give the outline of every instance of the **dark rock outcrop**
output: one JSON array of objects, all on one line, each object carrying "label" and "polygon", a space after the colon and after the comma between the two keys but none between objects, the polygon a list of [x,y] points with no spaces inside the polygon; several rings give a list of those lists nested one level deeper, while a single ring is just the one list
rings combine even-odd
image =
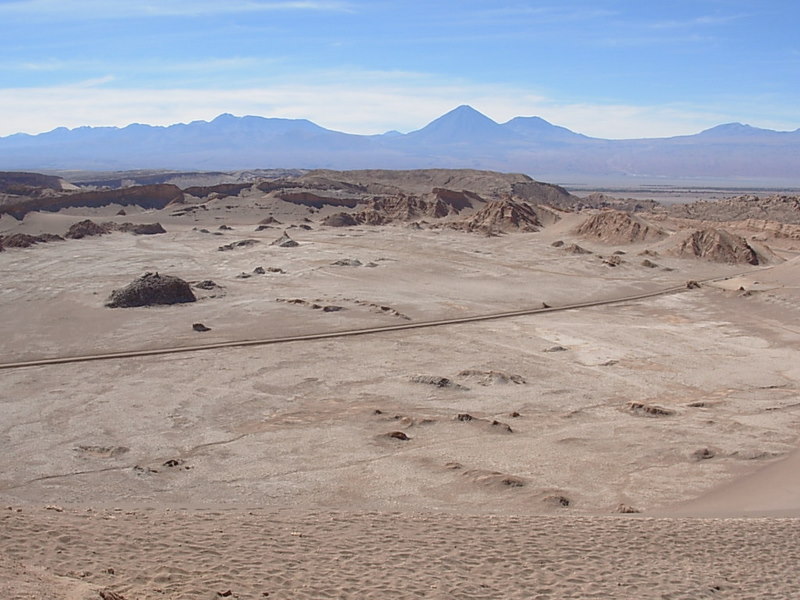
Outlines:
[{"label": "dark rock outcrop", "polygon": [[85,237],[104,235],[109,233],[112,231],[112,227],[108,224],[98,224],[88,219],[83,221],[73,224],[69,229],[65,235],[66,238],[75,239],[81,239]]},{"label": "dark rock outcrop", "polygon": [[195,302],[196,298],[187,282],[177,277],[148,272],[124,288],[113,291],[106,306],[112,308],[121,308],[158,305],[169,305],[173,304]]}]

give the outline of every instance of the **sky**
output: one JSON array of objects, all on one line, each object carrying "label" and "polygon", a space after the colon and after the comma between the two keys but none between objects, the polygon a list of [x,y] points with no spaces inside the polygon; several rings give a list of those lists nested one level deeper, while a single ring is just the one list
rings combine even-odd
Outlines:
[{"label": "sky", "polygon": [[516,116],[537,116],[585,135],[608,138],[663,137],[695,133],[722,123],[740,122],[763,128],[792,131],[800,127],[800,3],[796,0],[493,0],[407,0],[0,0],[0,136],[48,131],[60,126],[123,126],[134,122],[159,125],[212,119],[222,113],[308,119],[328,129],[363,134],[414,130],[463,103],[502,123]]}]

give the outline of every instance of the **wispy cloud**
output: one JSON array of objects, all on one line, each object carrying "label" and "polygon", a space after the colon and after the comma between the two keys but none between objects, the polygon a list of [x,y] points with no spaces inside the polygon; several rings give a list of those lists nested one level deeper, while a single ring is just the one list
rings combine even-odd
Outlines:
[{"label": "wispy cloud", "polygon": [[683,29],[723,25],[731,22],[740,20],[749,17],[745,14],[737,14],[733,15],[705,15],[683,20],[667,20],[654,22],[646,24],[646,27],[653,29]]},{"label": "wispy cloud", "polygon": [[351,12],[355,9],[350,2],[338,0],[299,0],[289,1],[229,0],[224,2],[209,0],[167,0],[134,2],[102,0],[16,0],[9,2],[0,3],[0,17],[19,17],[37,20],[60,19],[119,19],[137,17],[184,17],[226,14],[286,11],[324,12]]}]

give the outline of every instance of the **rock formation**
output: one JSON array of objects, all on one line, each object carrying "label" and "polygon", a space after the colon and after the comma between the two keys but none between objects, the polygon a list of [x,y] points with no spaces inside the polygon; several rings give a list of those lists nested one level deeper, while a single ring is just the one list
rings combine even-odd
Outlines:
[{"label": "rock formation", "polygon": [[673,256],[699,258],[715,262],[738,264],[744,263],[754,265],[760,264],[758,255],[745,239],[722,229],[706,229],[685,231],[676,234],[672,247],[665,252]]},{"label": "rock formation", "polygon": [[121,289],[113,291],[106,306],[112,308],[120,308],[159,305],[168,305],[182,303],[195,302],[196,298],[187,282],[177,277],[148,272],[125,287]]},{"label": "rock formation", "polygon": [[490,202],[465,220],[447,225],[450,227],[467,231],[500,232],[516,231],[529,232],[539,231],[542,225],[534,208],[525,202],[519,202],[509,199]]},{"label": "rock formation", "polygon": [[625,244],[657,241],[668,236],[664,231],[626,212],[614,210],[606,210],[591,216],[577,228],[576,233],[584,237],[610,244]]}]

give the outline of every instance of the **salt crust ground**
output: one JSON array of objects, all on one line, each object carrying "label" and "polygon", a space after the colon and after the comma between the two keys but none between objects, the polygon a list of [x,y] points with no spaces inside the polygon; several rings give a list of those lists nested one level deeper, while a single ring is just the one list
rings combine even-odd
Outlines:
[{"label": "salt crust ground", "polygon": [[[240,598],[403,597],[458,598],[756,598],[797,596],[797,521],[789,517],[800,514],[796,483],[798,404],[797,260],[694,291],[616,306],[368,337],[0,371],[0,500],[3,504],[0,569],[10,598],[95,597],[106,587],[132,598],[207,598],[228,590]],[[567,256],[549,242],[570,237],[568,228],[493,238],[397,228],[289,231],[301,246],[285,250],[268,246],[281,230],[260,232],[235,221],[233,230],[216,237],[166,222],[167,235],[144,238],[121,234],[0,253],[5,284],[0,292],[2,361],[370,326],[405,320],[380,305],[417,320],[618,296],[697,279],[738,274],[740,268],[658,257],[653,260],[673,271],[640,267],[637,247],[624,247],[623,266],[607,268],[597,256]],[[109,292],[148,270],[219,282],[224,290],[193,305],[115,311],[101,306]],[[648,417],[628,411],[630,401],[668,408],[671,416]],[[275,299],[298,298],[346,308],[332,314]],[[418,374],[448,377],[459,387],[440,388],[411,381]],[[263,241],[242,251],[218,252],[217,246],[246,237]],[[283,268],[287,273],[236,279],[257,266]],[[464,371],[500,372],[526,380],[519,384]],[[357,258],[376,267],[332,267],[339,258]],[[621,502],[643,513],[610,517]],[[213,328],[203,335],[190,330],[198,320]],[[408,433],[408,442],[385,437],[395,429]],[[770,519],[712,519],[761,513]],[[616,250],[574,240],[604,255]]]}]

